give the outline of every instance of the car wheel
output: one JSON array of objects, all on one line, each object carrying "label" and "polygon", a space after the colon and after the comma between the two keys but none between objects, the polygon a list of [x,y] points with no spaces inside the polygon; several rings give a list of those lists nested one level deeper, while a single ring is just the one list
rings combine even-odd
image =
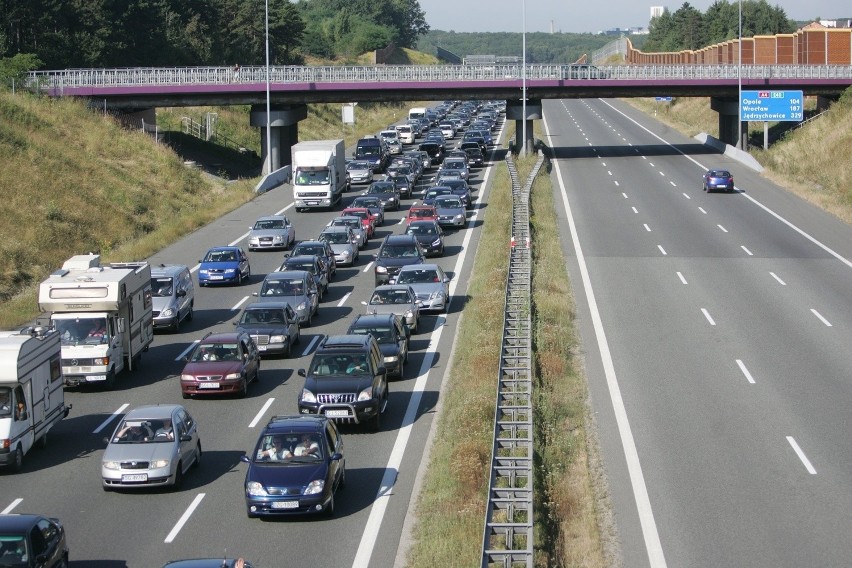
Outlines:
[{"label": "car wheel", "polygon": [[341,473],[340,480],[338,486],[338,490],[345,488],[346,484],[346,475],[345,464],[344,464],[341,469]]},{"label": "car wheel", "polygon": [[190,399],[191,395],[185,392],[182,392],[182,398],[185,399]]},{"label": "car wheel", "polygon": [[325,509],[324,514],[328,517],[334,517],[335,501],[335,494],[332,488],[331,497],[328,504]]},{"label": "car wheel", "polygon": [[189,311],[186,317],[187,322],[188,321],[192,321],[194,317],[194,302],[190,304],[190,306]]},{"label": "car wheel", "polygon": [[242,387],[239,392],[239,398],[246,398],[248,393],[248,384],[249,382],[247,377],[244,377],[243,380]]},{"label": "car wheel", "polygon": [[183,482],[183,469],[182,462],[179,461],[177,465],[173,486],[176,489],[180,488]]},{"label": "car wheel", "polygon": [[405,358],[404,358],[400,360],[400,361],[397,375],[399,379],[403,379],[404,375],[404,368]]},{"label": "car wheel", "polygon": [[108,371],[104,385],[104,390],[111,391],[115,388],[115,381],[116,383],[115,375],[115,371],[113,367]]},{"label": "car wheel", "polygon": [[372,421],[371,425],[371,429],[373,432],[377,432],[381,431],[381,415],[382,405],[381,402],[377,413]]},{"label": "car wheel", "polygon": [[46,449],[48,444],[48,434],[46,433],[37,441],[37,445],[39,449]]},{"label": "car wheel", "polygon": [[200,466],[202,458],[202,450],[200,442],[197,444],[195,460],[192,466],[193,468],[197,468]]},{"label": "car wheel", "polygon": [[242,285],[243,281],[243,276],[241,272],[238,272],[237,283],[238,286]]},{"label": "car wheel", "polygon": [[180,312],[178,311],[173,329],[172,331],[175,333],[179,333],[181,323]]},{"label": "car wheel", "polygon": [[21,471],[23,466],[23,453],[22,449],[20,445],[18,445],[15,450],[13,458],[11,462],[11,467],[12,471],[17,473]]},{"label": "car wheel", "polygon": [[257,515],[251,512],[247,507],[246,513],[248,518],[252,519],[257,518]]},{"label": "car wheel", "polygon": [[301,340],[301,336],[300,331],[297,327],[297,332],[295,340],[292,342],[295,344],[300,344]]}]

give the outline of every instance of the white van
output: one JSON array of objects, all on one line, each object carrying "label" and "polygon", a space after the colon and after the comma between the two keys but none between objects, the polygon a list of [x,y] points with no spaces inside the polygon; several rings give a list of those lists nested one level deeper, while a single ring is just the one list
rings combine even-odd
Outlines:
[{"label": "white van", "polygon": [[188,267],[184,265],[169,265],[161,264],[151,268],[151,276],[153,311],[153,324],[155,330],[166,328],[177,332],[183,320],[189,321],[193,320],[194,300],[194,284]]},{"label": "white van", "polygon": [[428,109],[425,107],[414,107],[409,110],[408,117],[409,120],[418,120],[422,118],[426,118],[426,113]]},{"label": "white van", "polygon": [[395,127],[400,141],[403,144],[415,144],[415,134],[413,129],[411,125],[407,124],[402,124]]}]

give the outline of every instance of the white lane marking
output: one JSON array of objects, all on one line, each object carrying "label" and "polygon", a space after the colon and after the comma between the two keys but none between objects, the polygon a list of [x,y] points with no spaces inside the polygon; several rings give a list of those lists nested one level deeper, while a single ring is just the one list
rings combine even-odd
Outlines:
[{"label": "white lane marking", "polygon": [[114,420],[117,416],[121,414],[129,407],[129,403],[126,403],[121,406],[109,417],[100,424],[92,433],[97,434],[99,433]]},{"label": "white lane marking", "polygon": [[815,309],[811,309],[810,311],[823,323],[828,327],[832,327],[832,324],[825,318]]},{"label": "white lane marking", "polygon": [[371,269],[374,263],[374,261],[370,261],[364,268],[362,271],[362,273],[366,273],[367,272]]},{"label": "white lane marking", "polygon": [[313,348],[320,339],[322,337],[318,335],[314,337],[302,353],[302,357],[312,352]]},{"label": "white lane marking", "polygon": [[631,208],[635,214],[638,214],[638,210],[635,206]]},{"label": "white lane marking", "polygon": [[728,233],[728,232],[721,224],[717,224],[717,227],[721,230],[726,233]]},{"label": "white lane marking", "polygon": [[709,313],[705,308],[701,308],[701,311],[711,326],[715,326],[716,324],[715,322]]},{"label": "white lane marking", "polygon": [[290,203],[290,204],[281,209],[277,212],[276,211],[275,215],[279,215],[283,213],[294,206],[294,203]]},{"label": "white lane marking", "polygon": [[608,170],[608,175],[612,176],[613,174],[612,172]]},{"label": "white lane marking", "polygon": [[749,383],[755,384],[755,381],[743,362],[739,359],[737,359],[736,362],[744,376],[745,376]]},{"label": "white lane marking", "polygon": [[249,428],[254,428],[262,418],[270,406],[271,406],[275,399],[274,397],[270,397],[265,403],[259,411],[254,418],[249,424]]},{"label": "white lane marking", "polygon": [[770,271],[769,273],[780,285],[785,286],[786,286],[786,283],[778,276],[773,272]]},{"label": "white lane marking", "polygon": [[18,506],[23,500],[23,498],[17,498],[11,502],[6,508],[1,511],[0,510],[0,514],[4,514],[2,515],[8,514]]},{"label": "white lane marking", "polygon": [[753,256],[753,254],[746,246],[742,245],[741,246],[742,250],[744,250],[748,256]]},{"label": "white lane marking", "polygon": [[[756,205],[822,249],[826,252],[842,262],[852,269],[852,262],[819,241],[818,240],[755,199],[746,193],[741,192],[737,194],[749,200]],[[709,169],[694,158],[686,154],[675,146],[656,134],[603,99],[597,99],[603,103],[610,107],[613,111],[617,112],[652,136],[659,140],[679,153],[687,159],[691,161],[704,171]]]},{"label": "white lane marking", "polygon": [[651,232],[651,230],[648,224],[647,223],[642,225],[644,226],[644,227],[647,232]]},{"label": "white lane marking", "polygon": [[163,543],[172,543],[189,518],[198,506],[206,494],[204,493],[199,493],[195,498],[174,527],[167,536]]},{"label": "white lane marking", "polygon": [[662,171],[658,171],[658,172],[661,176],[665,176],[665,173]]},{"label": "white lane marking", "polygon": [[235,311],[239,309],[241,305],[247,301],[250,297],[251,296],[244,296],[240,301],[231,308],[231,311]]},{"label": "white lane marking", "polygon": [[189,353],[200,341],[201,340],[195,340],[180,354],[179,354],[175,361],[180,361],[186,357]]},{"label": "white lane marking", "polygon": [[[618,382],[600,313],[598,309],[590,277],[579,239],[560,168],[556,167],[556,172],[568,224],[589,308],[611,400],[624,453],[629,475],[651,568],[663,568],[667,566],[637,451]],[[546,118],[544,118],[545,129],[549,132]]]},{"label": "white lane marking", "polygon": [[691,200],[691,198],[688,194],[684,192],[683,195],[686,199]]},{"label": "white lane marking", "polygon": [[342,307],[346,302],[350,296],[351,295],[351,291],[346,293],[336,306],[337,307]]},{"label": "white lane marking", "polygon": [[628,195],[626,193],[622,192],[623,197],[626,199],[628,199]]},{"label": "white lane marking", "polygon": [[808,471],[811,475],[815,475],[817,472],[808,459],[795,440],[792,436],[787,436],[786,438],[788,442],[794,450]]},{"label": "white lane marking", "polygon": [[704,208],[699,206],[698,208],[700,212],[701,212],[706,215],[707,213],[707,211],[703,209]]},{"label": "white lane marking", "polygon": [[660,251],[664,256],[668,254],[667,253],[663,247],[661,246],[663,245],[657,245]]},{"label": "white lane marking", "polygon": [[670,181],[671,186],[676,187],[677,187],[676,183],[674,181]]},{"label": "white lane marking", "polygon": [[655,167],[653,162],[649,162],[649,166],[651,167]]},{"label": "white lane marking", "polygon": [[236,246],[239,242],[248,237],[250,231],[248,231],[242,235],[235,240],[231,242],[228,246]]},{"label": "white lane marking", "polygon": [[619,182],[616,180],[614,180],[614,184],[617,186],[620,186]]},{"label": "white lane marking", "polygon": [[606,167],[606,163],[604,162],[603,161],[601,165],[605,167]]},{"label": "white lane marking", "polygon": [[687,285],[687,281],[681,272],[676,272],[676,273],[679,278],[684,285]]},{"label": "white lane marking", "polygon": [[407,218],[403,217],[404,218],[401,218],[397,224],[400,225],[404,224],[406,222]]}]

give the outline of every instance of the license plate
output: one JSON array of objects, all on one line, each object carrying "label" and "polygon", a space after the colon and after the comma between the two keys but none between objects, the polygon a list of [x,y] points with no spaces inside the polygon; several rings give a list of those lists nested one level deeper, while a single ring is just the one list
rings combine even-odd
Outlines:
[{"label": "license plate", "polygon": [[349,417],[350,415],[348,410],[345,409],[341,410],[326,410],[325,412],[326,416],[331,417]]},{"label": "license plate", "polygon": [[106,379],[106,375],[90,375],[86,377],[87,382],[88,381],[105,381]]},{"label": "license plate", "polygon": [[125,474],[121,478],[122,482],[144,482],[148,480],[147,474]]},{"label": "license plate", "polygon": [[320,203],[317,201],[309,201],[308,200],[307,205],[317,205]]},{"label": "license plate", "polygon": [[210,275],[209,278],[211,280],[222,280],[223,278],[223,276],[219,275]]},{"label": "license plate", "polygon": [[276,501],[271,504],[271,509],[294,509],[299,507],[299,501]]},{"label": "license plate", "polygon": [[727,187],[727,184],[717,184],[716,187],[718,188],[723,187]]},{"label": "license plate", "polygon": [[208,383],[206,382],[204,383],[199,383],[199,389],[216,389],[220,388],[220,384],[217,382],[212,382]]},{"label": "license plate", "polygon": [[259,345],[257,346],[259,351],[265,351],[267,350],[267,346],[265,345]]}]

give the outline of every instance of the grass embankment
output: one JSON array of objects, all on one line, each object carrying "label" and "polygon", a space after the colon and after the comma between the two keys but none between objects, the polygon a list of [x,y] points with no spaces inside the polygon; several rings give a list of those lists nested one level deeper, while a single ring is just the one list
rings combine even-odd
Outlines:
[{"label": "grass embankment", "polygon": [[[0,327],[10,328],[37,317],[37,284],[73,254],[99,251],[107,262],[142,259],[253,198],[256,178],[229,183],[184,166],[182,158],[165,144],[157,145],[151,136],[121,128],[113,119],[92,112],[77,100],[50,99],[0,92],[0,182],[4,196],[0,209],[0,313]],[[228,137],[259,153],[260,138],[257,130],[249,126],[247,106],[234,109],[197,109],[200,117],[207,111],[219,112],[219,126],[227,132]],[[311,105],[308,119],[299,124],[301,139],[337,137],[341,119],[339,105]],[[359,105],[356,124],[346,138],[354,143],[358,136],[381,129],[403,114],[407,107],[400,105]],[[180,117],[188,115],[187,108],[158,112],[159,130],[180,132]],[[195,145],[209,152],[217,150],[215,145],[199,142]]]},{"label": "grass embankment", "polygon": [[[460,325],[453,363],[441,400],[443,406],[417,508],[416,540],[409,553],[408,564],[414,568],[432,566],[476,566],[480,560],[489,473],[495,396],[502,335],[511,215],[511,182],[505,164],[497,164],[463,317]],[[533,184],[531,198],[531,233],[534,265],[532,305],[535,378],[534,405],[536,566],[605,566],[603,546],[598,527],[596,492],[587,457],[586,383],[575,357],[576,339],[572,296],[559,240],[550,178],[542,169]],[[520,179],[525,180],[535,162],[535,156],[517,160]]]},{"label": "grass embankment", "polygon": [[[825,210],[848,223],[852,223],[852,89],[848,91],[826,112],[803,127],[788,132],[766,150],[754,145],[748,150],[765,169],[763,174],[777,184]],[[680,98],[667,105],[650,99],[629,99],[630,103],[651,115],[657,110],[656,118],[690,137],[703,132],[718,136],[718,114],[710,108],[709,98]],[[763,123],[750,123],[749,131],[751,140],[763,140]]]}]

